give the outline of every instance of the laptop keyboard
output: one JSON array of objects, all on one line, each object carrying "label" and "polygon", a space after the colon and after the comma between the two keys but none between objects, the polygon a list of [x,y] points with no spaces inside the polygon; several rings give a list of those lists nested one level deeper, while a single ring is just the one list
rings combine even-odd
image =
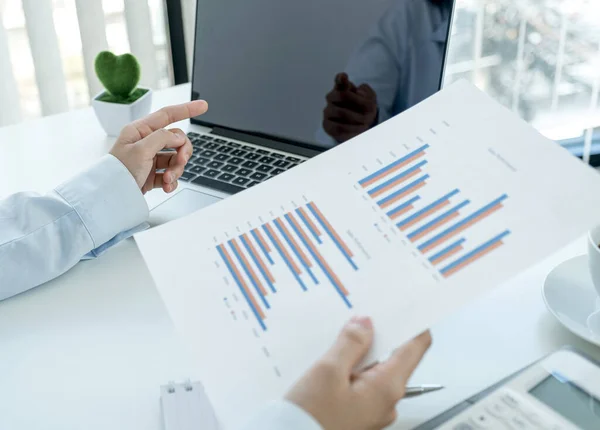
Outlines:
[{"label": "laptop keyboard", "polygon": [[305,158],[297,157],[269,150],[262,147],[235,142],[214,136],[189,132],[188,136],[194,148],[193,155],[186,166],[185,170],[180,179],[197,185],[209,187],[227,193],[235,193],[254,186],[290,169],[305,161]]}]

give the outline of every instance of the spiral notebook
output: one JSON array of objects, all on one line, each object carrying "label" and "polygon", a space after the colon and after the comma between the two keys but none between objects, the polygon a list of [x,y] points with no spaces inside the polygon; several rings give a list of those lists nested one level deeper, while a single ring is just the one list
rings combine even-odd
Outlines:
[{"label": "spiral notebook", "polygon": [[199,382],[187,381],[181,384],[170,383],[161,387],[161,406],[164,430],[219,430],[219,425],[212,406],[205,392],[203,385]]}]

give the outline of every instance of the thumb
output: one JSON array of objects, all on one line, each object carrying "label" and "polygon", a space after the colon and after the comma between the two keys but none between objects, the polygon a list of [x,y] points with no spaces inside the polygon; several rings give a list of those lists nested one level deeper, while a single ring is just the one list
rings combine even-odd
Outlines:
[{"label": "thumb", "polygon": [[368,98],[374,100],[376,100],[377,96],[375,92],[369,84],[363,83],[358,88],[358,92]]},{"label": "thumb", "polygon": [[172,131],[163,129],[159,129],[143,139],[135,143],[136,146],[142,146],[147,154],[152,157],[161,150],[168,148],[179,148],[185,144],[187,139],[184,133],[177,130]]},{"label": "thumb", "polygon": [[366,317],[354,317],[345,325],[336,342],[326,355],[327,359],[338,364],[343,371],[350,374],[353,370],[367,354],[372,344],[373,336],[373,326],[370,318]]}]

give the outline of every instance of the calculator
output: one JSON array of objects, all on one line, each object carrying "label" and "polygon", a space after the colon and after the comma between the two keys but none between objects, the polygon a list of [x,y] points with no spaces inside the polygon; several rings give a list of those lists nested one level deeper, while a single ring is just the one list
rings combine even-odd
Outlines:
[{"label": "calculator", "polygon": [[458,405],[414,430],[441,429],[439,430],[478,430],[482,429],[505,430],[600,430],[600,365],[572,349],[567,348],[559,350],[493,386],[471,399]]}]

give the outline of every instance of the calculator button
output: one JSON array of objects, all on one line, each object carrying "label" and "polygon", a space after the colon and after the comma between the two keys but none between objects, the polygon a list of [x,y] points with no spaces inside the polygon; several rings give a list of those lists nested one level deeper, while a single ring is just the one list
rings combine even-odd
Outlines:
[{"label": "calculator button", "polygon": [[512,408],[517,408],[521,405],[520,404],[515,397],[508,393],[504,393],[501,398],[504,403],[508,406]]},{"label": "calculator button", "polygon": [[220,145],[214,142],[209,142],[204,145],[204,149],[205,148],[208,150],[214,150],[219,148],[220,146]]},{"label": "calculator button", "polygon": [[233,148],[237,148],[241,147],[241,145],[237,143],[233,142],[228,142],[227,145]]},{"label": "calculator button", "polygon": [[496,429],[503,426],[498,426],[499,422],[493,417],[485,411],[480,411],[470,417],[471,421],[479,428],[488,429],[486,428],[492,429]]},{"label": "calculator button", "polygon": [[211,169],[204,173],[204,176],[211,178],[214,178],[220,174],[221,172],[217,170]]},{"label": "calculator button", "polygon": [[213,150],[204,150],[200,155],[204,157],[212,157],[217,153]]},{"label": "calculator button", "polygon": [[210,160],[208,158],[198,157],[193,162],[194,164],[203,165],[207,164]]},{"label": "calculator button", "polygon": [[243,150],[239,149],[237,149],[231,152],[232,157],[233,156],[238,157],[242,157],[247,154],[247,152]]},{"label": "calculator button", "polygon": [[277,159],[282,159],[286,157],[282,154],[276,153],[271,153],[270,156]]},{"label": "calculator button", "polygon": [[221,143],[227,143],[227,141],[223,139],[218,138],[214,140],[216,141],[214,142]]},{"label": "calculator button", "polygon": [[242,149],[248,151],[254,151],[255,149],[254,147],[245,145],[246,146],[242,146]]},{"label": "calculator button", "polygon": [[509,412],[509,407],[503,402],[496,401],[496,402],[491,403],[485,408],[488,413],[497,418],[501,419],[506,416]]},{"label": "calculator button", "polygon": [[469,423],[465,422],[463,422],[456,425],[451,429],[454,430],[476,430],[476,427],[475,427]]},{"label": "calculator button", "polygon": [[286,171],[283,169],[277,168],[275,169],[270,173],[274,176],[284,172]]},{"label": "calculator button", "polygon": [[257,181],[254,181],[250,183],[246,186],[249,188],[259,184],[261,183]]},{"label": "calculator button", "polygon": [[257,149],[256,152],[260,154],[266,155],[270,154],[270,151],[269,151],[262,149]]}]

